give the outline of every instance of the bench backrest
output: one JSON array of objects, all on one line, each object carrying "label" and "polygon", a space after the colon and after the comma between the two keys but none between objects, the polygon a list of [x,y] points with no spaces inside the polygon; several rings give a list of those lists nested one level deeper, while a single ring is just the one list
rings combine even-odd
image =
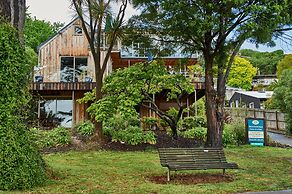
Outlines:
[{"label": "bench backrest", "polygon": [[175,164],[185,164],[189,163],[196,164],[206,164],[223,163],[227,163],[223,150],[224,149],[218,148],[158,148],[160,158],[160,162],[162,166],[166,167],[167,165],[172,163]]}]

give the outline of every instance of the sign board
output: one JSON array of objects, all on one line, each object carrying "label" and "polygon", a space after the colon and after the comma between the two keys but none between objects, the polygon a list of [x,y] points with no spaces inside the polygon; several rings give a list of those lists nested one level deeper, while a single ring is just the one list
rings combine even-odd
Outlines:
[{"label": "sign board", "polygon": [[264,119],[250,118],[246,118],[246,131],[247,143],[251,145],[259,146],[263,146],[266,145],[266,130],[265,121]]}]

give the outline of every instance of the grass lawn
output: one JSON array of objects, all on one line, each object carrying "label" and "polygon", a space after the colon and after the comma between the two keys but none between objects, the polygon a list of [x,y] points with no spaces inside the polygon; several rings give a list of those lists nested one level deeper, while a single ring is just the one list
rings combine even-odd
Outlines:
[{"label": "grass lawn", "polygon": [[[227,174],[233,176],[234,182],[225,183],[186,185],[179,184],[172,182],[168,184],[157,184],[150,182],[148,176],[159,175],[166,175],[166,169],[160,166],[158,154],[156,151],[138,152],[90,151],[92,152],[73,152],[45,155],[44,157],[48,164],[53,170],[56,176],[55,180],[51,180],[44,186],[25,192],[30,193],[223,193],[230,193],[250,191],[258,191],[288,189],[292,189],[292,149],[288,149],[267,147],[256,147],[245,146],[241,147],[225,148],[226,157],[229,162],[236,162],[241,169],[237,170],[227,170]],[[220,170],[209,170],[205,171],[181,171],[177,174],[183,174],[212,173],[217,174],[223,172]],[[6,192],[9,193],[25,193],[23,192]]]}]

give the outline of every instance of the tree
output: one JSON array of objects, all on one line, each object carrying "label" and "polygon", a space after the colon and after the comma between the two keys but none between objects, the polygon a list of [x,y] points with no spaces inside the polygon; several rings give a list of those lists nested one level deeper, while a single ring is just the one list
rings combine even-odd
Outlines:
[{"label": "tree", "polygon": [[286,114],[285,118],[287,125],[287,130],[289,134],[292,134],[292,69],[286,69],[288,70],[284,70],[281,76],[276,88],[275,88],[272,100],[274,107],[277,107]]},{"label": "tree", "polygon": [[277,77],[280,78],[284,70],[288,69],[292,69],[292,54],[287,54],[277,65]]},{"label": "tree", "polygon": [[254,66],[258,68],[260,74],[265,75],[272,74],[276,74],[277,63],[284,57],[284,53],[282,50],[278,50],[273,52],[262,52],[256,51],[249,49],[243,49],[240,51],[240,55],[243,57],[248,59],[252,64]]},{"label": "tree", "polygon": [[[112,51],[115,43],[117,42],[122,33],[122,26],[126,12],[126,9],[128,4],[128,0],[123,0],[119,1],[120,3],[117,15],[114,19],[114,17],[110,10],[111,3],[118,1],[110,0],[72,0],[72,2],[77,14],[81,20],[83,30],[88,41],[91,52],[92,53],[95,66],[95,73],[96,85],[95,92],[96,96],[95,100],[97,101],[102,98],[102,87],[105,71]],[[106,36],[107,48],[104,56],[103,63],[101,60],[101,49],[102,45],[101,44],[102,36],[105,31]],[[96,136],[100,141],[102,138],[102,123],[97,121],[96,126]],[[89,23],[86,22],[87,15],[88,13],[89,19],[88,17]],[[105,26],[102,24],[105,23]],[[101,29],[104,28],[104,31]]]},{"label": "tree", "polygon": [[36,52],[37,50],[37,46],[38,46],[56,33],[57,33],[60,28],[63,27],[64,24],[60,23],[51,23],[43,20],[39,20],[36,18],[35,17],[33,18],[28,14],[27,13],[26,17],[24,29],[24,34],[25,42],[26,46],[33,48]]},{"label": "tree", "polygon": [[[88,111],[94,116],[97,121],[105,121],[113,117],[114,115],[119,114],[125,118],[129,118],[137,114],[136,108],[138,106],[149,109],[153,111],[170,126],[174,140],[177,138],[177,124],[181,117],[184,109],[187,107],[183,100],[186,95],[194,91],[193,87],[188,79],[184,76],[180,74],[169,74],[164,66],[155,61],[149,63],[139,63],[127,68],[114,72],[109,76],[107,77],[103,87],[104,97],[100,100],[96,101],[89,107]],[[156,94],[160,94],[162,91],[166,94],[168,101],[172,100],[176,101],[178,114],[172,115],[170,112],[161,110],[158,105],[157,105],[153,96]],[[84,102],[90,101],[95,97],[93,93],[88,93],[83,100]]]},{"label": "tree", "polygon": [[257,69],[247,60],[243,58],[237,57],[235,57],[233,64],[231,68],[227,83],[227,85],[235,87],[238,87],[246,90],[250,90],[252,85],[252,80],[255,75],[256,75]]},{"label": "tree", "polygon": [[[205,65],[206,106],[207,122],[207,146],[218,147],[222,147],[222,136],[224,120],[224,110],[225,86],[234,59],[244,41],[249,39],[254,42],[261,43],[268,42],[272,44],[271,38],[275,35],[279,35],[285,30],[289,30],[291,22],[290,12],[292,5],[291,1],[285,0],[278,0],[274,1],[264,0],[255,0],[241,1],[237,0],[221,1],[201,0],[189,1],[185,0],[181,1],[173,0],[153,0],[149,1],[139,0],[134,0],[134,5],[140,8],[141,14],[132,18],[131,25],[135,32],[154,37],[155,40],[159,40],[165,44],[170,43],[184,47],[184,50],[189,52],[200,51],[204,59]],[[217,77],[217,87],[214,86],[214,78]],[[214,66],[217,66],[215,73]]]},{"label": "tree", "polygon": [[1,0],[0,3],[0,15],[4,21],[11,23],[16,29],[18,29],[20,40],[23,46],[23,44],[24,44],[22,35],[24,24],[25,15],[26,5],[26,0]]},{"label": "tree", "polygon": [[0,117],[0,146],[1,150],[0,155],[0,190],[27,189],[42,184],[46,178],[46,168],[45,163],[31,138],[31,135],[25,123],[26,117],[27,107],[30,97],[29,93],[30,75],[32,67],[26,59],[26,55],[24,49],[20,44],[17,31],[9,24],[5,23],[0,23],[0,43],[1,47],[0,52]]}]

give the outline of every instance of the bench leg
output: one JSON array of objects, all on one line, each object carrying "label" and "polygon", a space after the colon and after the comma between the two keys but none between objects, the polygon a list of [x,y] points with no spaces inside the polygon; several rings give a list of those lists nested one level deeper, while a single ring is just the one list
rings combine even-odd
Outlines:
[{"label": "bench leg", "polygon": [[167,177],[167,181],[170,181],[170,170],[168,168]]},{"label": "bench leg", "polygon": [[223,169],[223,175],[225,175],[225,169]]}]

